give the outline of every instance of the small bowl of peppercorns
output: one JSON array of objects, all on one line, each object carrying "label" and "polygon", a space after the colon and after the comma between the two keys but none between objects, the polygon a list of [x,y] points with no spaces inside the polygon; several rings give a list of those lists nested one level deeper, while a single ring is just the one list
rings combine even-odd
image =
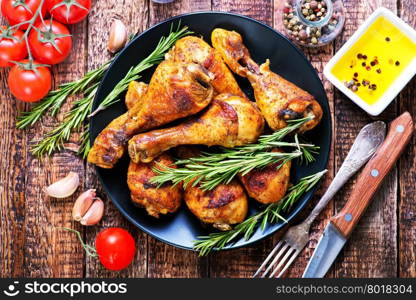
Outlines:
[{"label": "small bowl of peppercorns", "polygon": [[325,45],[331,42],[342,30],[345,20],[345,13],[343,4],[341,0],[286,0],[283,10],[283,23],[288,37],[293,41],[299,45],[309,47],[316,47]]}]

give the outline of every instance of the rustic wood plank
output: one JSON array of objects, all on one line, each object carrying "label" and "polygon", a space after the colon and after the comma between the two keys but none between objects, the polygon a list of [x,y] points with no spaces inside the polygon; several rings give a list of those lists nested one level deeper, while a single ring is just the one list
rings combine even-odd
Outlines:
[{"label": "rustic wood plank", "polygon": [[[0,107],[0,127],[2,131],[2,141],[0,144],[0,225],[1,229],[0,236],[0,277],[21,277],[24,273],[24,222],[25,200],[24,196],[25,186],[25,180],[26,144],[27,136],[26,132],[15,129],[15,121],[18,111],[25,109],[25,105],[21,101],[15,100],[8,90],[7,83],[8,70],[1,68],[0,73],[1,106]],[[5,25],[6,21],[1,17],[0,24]]]},{"label": "rustic wood plank", "polygon": [[[161,242],[149,236],[148,237],[148,267],[147,276],[152,278],[171,277],[180,277],[185,278],[204,277],[208,277],[208,259],[199,257],[195,252],[179,249]],[[168,4],[162,4],[150,3],[150,15],[149,20],[150,26],[171,17],[193,11],[210,10],[211,6],[210,1],[202,0],[195,1],[189,0],[178,0]]]},{"label": "rustic wood plank", "polygon": [[[54,227],[67,227],[81,229],[72,220],[71,214],[73,202],[82,188],[84,169],[83,161],[70,151],[63,151],[52,156],[41,160],[27,153],[25,198],[26,196],[25,223],[25,243],[24,247],[25,267],[24,277],[83,277],[84,254],[82,248],[74,235],[68,232],[54,229]],[[87,24],[85,21],[79,24],[70,27],[73,37],[73,48],[68,60],[52,68],[55,80],[55,85],[76,79],[84,73],[86,42],[86,32]],[[79,174],[81,182],[81,188],[71,197],[64,199],[53,199],[45,195],[41,188],[61,178],[66,176],[69,171],[73,171]],[[38,141],[46,131],[45,129],[50,129],[57,124],[55,118],[46,118],[28,131],[28,149],[31,141]],[[69,109],[71,100],[65,106],[64,111]],[[58,119],[62,120],[63,114],[61,113]]]},{"label": "rustic wood plank", "polygon": [[[147,1],[124,0],[122,1],[95,1],[95,2],[88,18],[88,56],[87,69],[91,70],[96,68],[109,59],[110,55],[107,48],[108,31],[113,17],[122,20],[128,28],[130,33],[143,31],[147,27],[148,15],[148,5]],[[106,196],[96,176],[94,166],[87,164],[86,179],[86,188],[97,188],[97,192],[105,203],[105,212],[103,220],[97,226],[86,228],[86,239],[90,244],[94,244],[95,238],[99,231],[105,228],[112,227],[121,227],[126,229],[132,234],[136,241],[137,253],[136,257],[132,264],[125,270],[118,272],[112,272],[103,268],[97,259],[86,257],[86,277],[143,277],[146,275],[147,257],[147,250],[146,235],[137,229],[126,220]]]},{"label": "rustic wood plank", "polygon": [[[415,215],[416,197],[416,137],[414,136],[406,151],[404,152],[399,164],[399,193],[400,197],[398,218],[399,238],[399,264],[398,277],[416,277],[416,219]],[[399,96],[399,109],[400,113],[406,111],[410,112],[414,120],[416,119],[416,78],[414,78]],[[416,9],[413,1],[401,0],[399,7],[399,14],[402,19],[415,29],[416,27]]]},{"label": "rustic wood plank", "polygon": [[[350,238],[335,264],[335,277],[395,277],[397,273],[397,219],[396,215],[397,203],[397,169],[395,168],[386,179],[379,191],[374,197],[373,201]],[[369,116],[338,91],[335,92],[335,113],[336,123],[335,138],[337,142],[335,146],[336,169],[338,169],[351,146],[355,136],[364,125],[372,121]],[[341,39],[335,44],[338,50],[357,28],[378,6],[389,7],[392,11],[396,11],[396,0],[372,1],[350,1],[344,1],[347,14],[345,27]],[[340,210],[348,197],[355,179],[335,197],[336,211]],[[388,121],[393,119],[397,114],[396,105],[392,104],[378,119]]]},{"label": "rustic wood plank", "polygon": [[[267,239],[252,246],[234,250],[220,252],[212,254],[210,258],[210,276],[215,277],[250,277],[260,265],[265,256],[272,248],[273,243],[272,239]],[[245,15],[253,18],[271,26],[273,23],[273,1],[269,0],[257,0],[229,1],[213,0],[213,10],[231,12]]]},{"label": "rustic wood plank", "polygon": [[[333,202],[330,202],[327,207],[313,224],[311,230],[311,239],[309,243],[301,253],[285,276],[288,277],[301,277],[306,266],[310,258],[329,217],[333,215],[334,209]],[[324,78],[322,73],[325,65],[333,55],[333,42],[329,45],[321,48],[300,48],[311,62],[318,73],[323,83],[328,99],[331,113],[332,125],[332,130],[334,135],[335,122],[334,117],[334,88],[330,82]],[[319,200],[328,187],[334,176],[334,141],[331,146],[330,156],[327,168],[328,172],[320,188],[308,206],[293,223],[301,222],[310,212]],[[282,32],[284,32],[282,21],[282,10],[286,1],[274,0],[274,28]],[[282,234],[277,233],[274,239],[276,243]],[[328,274],[331,276],[332,272]]]}]

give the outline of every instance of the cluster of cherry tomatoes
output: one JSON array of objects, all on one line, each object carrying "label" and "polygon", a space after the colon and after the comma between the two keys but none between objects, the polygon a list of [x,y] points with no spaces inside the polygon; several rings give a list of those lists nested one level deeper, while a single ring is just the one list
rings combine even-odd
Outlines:
[{"label": "cluster of cherry tomatoes", "polygon": [[87,16],[91,7],[91,0],[1,0],[1,15],[8,21],[9,26],[0,26],[0,67],[11,67],[8,77],[8,85],[11,92],[17,99],[27,102],[37,102],[47,95],[51,87],[52,79],[49,67],[65,60],[71,51],[72,43],[72,38],[66,24],[74,24],[79,22]]}]

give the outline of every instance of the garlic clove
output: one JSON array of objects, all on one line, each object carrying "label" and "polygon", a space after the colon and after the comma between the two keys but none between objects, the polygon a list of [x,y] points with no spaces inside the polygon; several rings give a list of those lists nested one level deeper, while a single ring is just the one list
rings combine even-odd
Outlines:
[{"label": "garlic clove", "polygon": [[96,196],[96,190],[94,189],[89,189],[81,194],[76,200],[73,207],[72,214],[73,219],[79,222],[91,206]]},{"label": "garlic clove", "polygon": [[108,49],[111,53],[115,53],[122,48],[126,44],[128,36],[127,31],[127,29],[123,22],[115,18],[110,28],[108,43],[108,46],[107,44]]},{"label": "garlic clove", "polygon": [[69,172],[69,174],[65,177],[48,186],[43,189],[46,194],[52,197],[57,198],[65,198],[70,196],[75,192],[79,185],[79,176],[77,173],[73,172]]},{"label": "garlic clove", "polygon": [[95,200],[82,218],[81,217],[80,223],[83,225],[88,226],[97,224],[102,218],[104,213],[104,202],[99,198],[95,198]]}]

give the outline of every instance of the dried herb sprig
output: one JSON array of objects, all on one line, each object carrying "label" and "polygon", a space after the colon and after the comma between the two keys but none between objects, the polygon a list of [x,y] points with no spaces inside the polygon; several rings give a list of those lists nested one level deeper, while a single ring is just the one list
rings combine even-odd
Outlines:
[{"label": "dried herb sprig", "polygon": [[[283,142],[281,141],[285,136],[299,128],[303,124],[311,119],[309,117],[291,121],[288,126],[269,135],[262,136],[256,143],[230,149],[223,148],[220,153],[203,153],[201,157],[179,160],[174,163],[182,167],[174,168],[162,166],[153,170],[158,175],[151,179],[151,183],[161,185],[167,182],[173,182],[173,184],[183,183],[185,187],[192,182],[192,186],[199,184],[202,189],[209,190],[222,183],[228,184],[238,173],[244,175],[256,168],[261,168],[273,163],[280,163],[281,165],[293,159],[303,156],[308,163],[314,160],[313,156],[319,148],[311,144],[300,144],[297,136],[294,143]],[[270,150],[275,147],[284,147],[296,147],[295,151],[287,153],[281,152],[271,152]]]},{"label": "dried herb sprig", "polygon": [[79,150],[79,154],[85,158],[90,148],[89,141],[88,124],[85,123],[89,116],[94,114],[110,106],[117,101],[120,94],[124,92],[130,82],[140,78],[140,73],[163,60],[165,54],[177,40],[185,36],[194,33],[185,26],[181,28],[179,23],[175,31],[172,25],[169,35],[161,38],[154,51],[137,65],[129,70],[125,77],[120,81],[109,95],[105,98],[96,111],[91,114],[93,101],[98,88],[99,82],[104,74],[110,62],[98,69],[87,74],[87,78],[83,78],[77,81],[64,85],[56,93],[52,92],[52,95],[46,99],[47,103],[39,106],[34,110],[23,115],[19,121],[20,128],[35,124],[43,114],[51,108],[51,115],[55,115],[59,110],[62,104],[69,95],[83,93],[84,97],[75,101],[71,110],[66,114],[62,123],[48,132],[35,144],[31,147],[31,153],[37,156],[41,156],[45,154],[49,155],[55,151],[61,149],[66,141],[68,141],[72,132],[82,130]]},{"label": "dried herb sprig", "polygon": [[267,205],[264,210],[251,216],[241,223],[237,225],[232,229],[227,231],[212,233],[206,236],[202,236],[198,237],[199,240],[194,241],[194,248],[202,256],[206,255],[213,250],[220,250],[237,240],[237,238],[243,237],[246,240],[250,239],[256,229],[260,226],[260,230],[264,230],[268,224],[274,223],[280,220],[284,222],[288,222],[280,213],[287,213],[294,204],[308,191],[318,183],[327,170],[326,170],[304,177],[295,185],[291,187],[285,197],[278,202]]}]

